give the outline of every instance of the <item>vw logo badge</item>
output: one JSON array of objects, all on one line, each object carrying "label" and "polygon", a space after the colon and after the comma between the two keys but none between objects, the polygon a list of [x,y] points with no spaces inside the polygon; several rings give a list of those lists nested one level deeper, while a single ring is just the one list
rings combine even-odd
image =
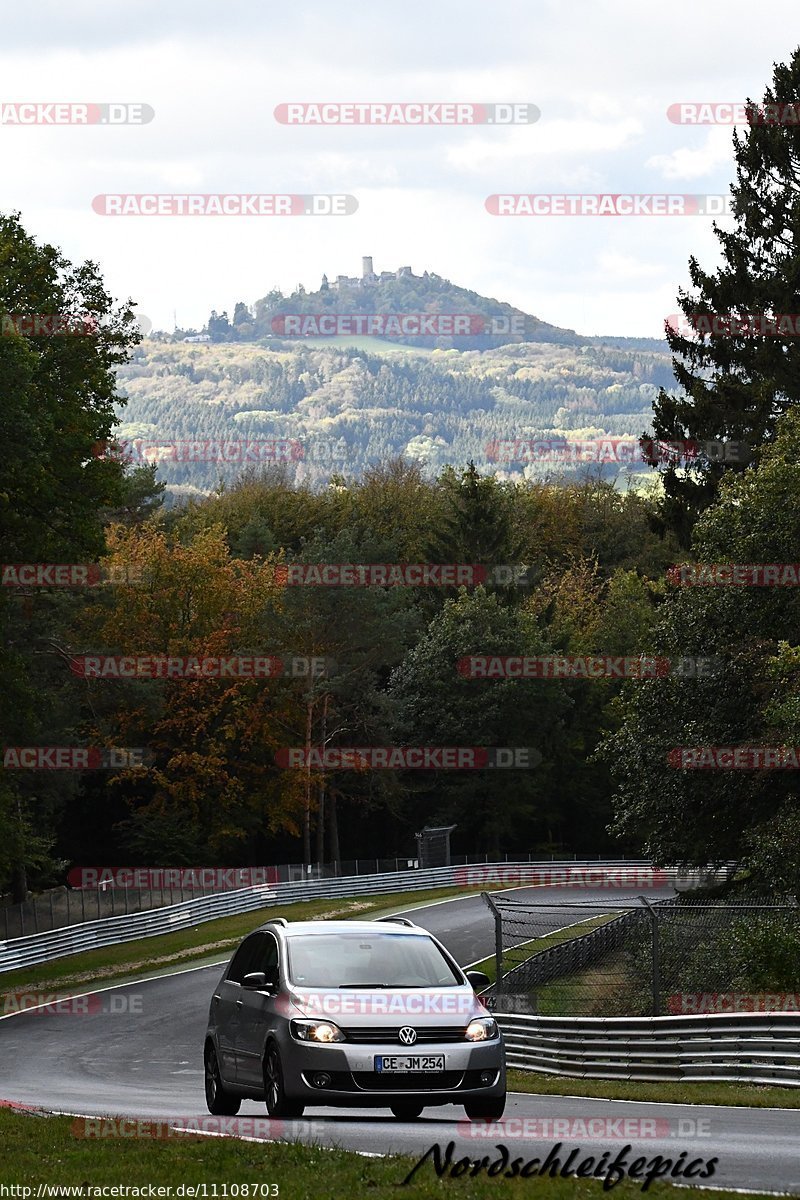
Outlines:
[{"label": "vw logo badge", "polygon": [[399,1031],[399,1039],[403,1044],[408,1046],[412,1045],[416,1042],[417,1038],[416,1030],[410,1027],[402,1027]]}]

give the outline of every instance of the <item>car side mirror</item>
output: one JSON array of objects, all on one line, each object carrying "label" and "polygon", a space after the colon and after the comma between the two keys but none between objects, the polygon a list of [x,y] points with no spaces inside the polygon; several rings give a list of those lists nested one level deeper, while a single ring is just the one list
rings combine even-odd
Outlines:
[{"label": "car side mirror", "polygon": [[476,992],[489,987],[491,982],[488,976],[483,971],[470,970],[465,973],[468,981]]},{"label": "car side mirror", "polygon": [[276,991],[277,982],[274,978],[270,978],[263,972],[252,972],[245,975],[242,981],[242,986],[250,989]]}]

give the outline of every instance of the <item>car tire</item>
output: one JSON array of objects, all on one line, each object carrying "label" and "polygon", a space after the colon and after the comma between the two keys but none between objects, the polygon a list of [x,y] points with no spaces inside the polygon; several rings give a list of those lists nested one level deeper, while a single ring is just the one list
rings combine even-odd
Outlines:
[{"label": "car tire", "polygon": [[506,1102],[506,1094],[499,1097],[490,1097],[478,1099],[465,1103],[465,1110],[467,1117],[471,1120],[483,1120],[488,1121],[499,1120],[503,1115]]},{"label": "car tire", "polygon": [[417,1119],[421,1114],[425,1106],[415,1102],[407,1101],[395,1102],[390,1106],[393,1114],[398,1120],[412,1121]]},{"label": "car tire", "polygon": [[276,1045],[272,1044],[268,1047],[264,1062],[264,1085],[266,1108],[270,1118],[283,1119],[298,1119],[302,1117],[304,1110],[303,1102],[288,1099],[285,1094],[283,1074],[279,1051]]},{"label": "car tire", "polygon": [[205,1092],[207,1108],[212,1115],[236,1116],[241,1105],[241,1097],[236,1096],[225,1090],[222,1083],[216,1052],[212,1045],[207,1045],[204,1056],[205,1074]]}]

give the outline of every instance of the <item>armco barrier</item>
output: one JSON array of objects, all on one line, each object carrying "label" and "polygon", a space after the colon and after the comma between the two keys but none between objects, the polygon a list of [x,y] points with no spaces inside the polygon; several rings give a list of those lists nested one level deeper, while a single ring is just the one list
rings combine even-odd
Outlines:
[{"label": "armco barrier", "polygon": [[640,1018],[538,1017],[495,1013],[505,1037],[507,1066],[548,1074],[572,1077],[650,1081],[728,1081],[800,1087],[800,1014],[767,1012]]},{"label": "armco barrier", "polygon": [[[225,916],[315,898],[335,899],[358,895],[380,895],[431,888],[463,885],[465,889],[476,884],[465,882],[464,870],[477,871],[475,867],[450,866],[371,875],[362,875],[241,889],[135,914],[112,917],[0,942],[0,973],[87,950],[171,932]],[[537,873],[552,871],[554,865],[550,860],[537,863],[530,862],[489,864],[481,869],[492,882],[488,886],[504,886],[494,880],[505,879],[508,885],[534,883]],[[590,868],[593,873],[606,867],[612,876],[627,877],[627,873],[649,866],[645,862],[621,861],[601,863],[594,861],[554,864],[574,869]],[[672,871],[669,879],[676,881],[677,872]]]}]

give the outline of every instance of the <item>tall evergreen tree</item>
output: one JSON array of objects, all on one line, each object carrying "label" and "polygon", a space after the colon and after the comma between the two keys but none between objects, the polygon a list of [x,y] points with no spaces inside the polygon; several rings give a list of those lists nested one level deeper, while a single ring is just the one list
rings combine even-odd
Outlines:
[{"label": "tall evergreen tree", "polygon": [[[800,312],[800,128],[797,105],[790,102],[800,93],[800,48],[786,65],[775,64],[773,80],[761,103],[748,101],[749,127],[741,134],[733,132],[736,181],[731,186],[734,229],[713,228],[722,250],[722,265],[712,273],[703,270],[693,255],[688,262],[692,291],[679,291],[678,306],[697,332],[666,329],[676,378],[685,395],[679,396],[662,388],[654,405],[655,438],[669,442],[737,439],[754,448],[773,439],[776,418],[800,398],[800,339],[790,336],[729,335],[726,328],[703,323],[701,317],[773,317]],[[716,497],[721,477],[727,472],[744,470],[746,455],[736,462],[702,454],[685,469],[675,461],[661,464],[665,493],[664,518],[687,546],[694,522]]]}]

